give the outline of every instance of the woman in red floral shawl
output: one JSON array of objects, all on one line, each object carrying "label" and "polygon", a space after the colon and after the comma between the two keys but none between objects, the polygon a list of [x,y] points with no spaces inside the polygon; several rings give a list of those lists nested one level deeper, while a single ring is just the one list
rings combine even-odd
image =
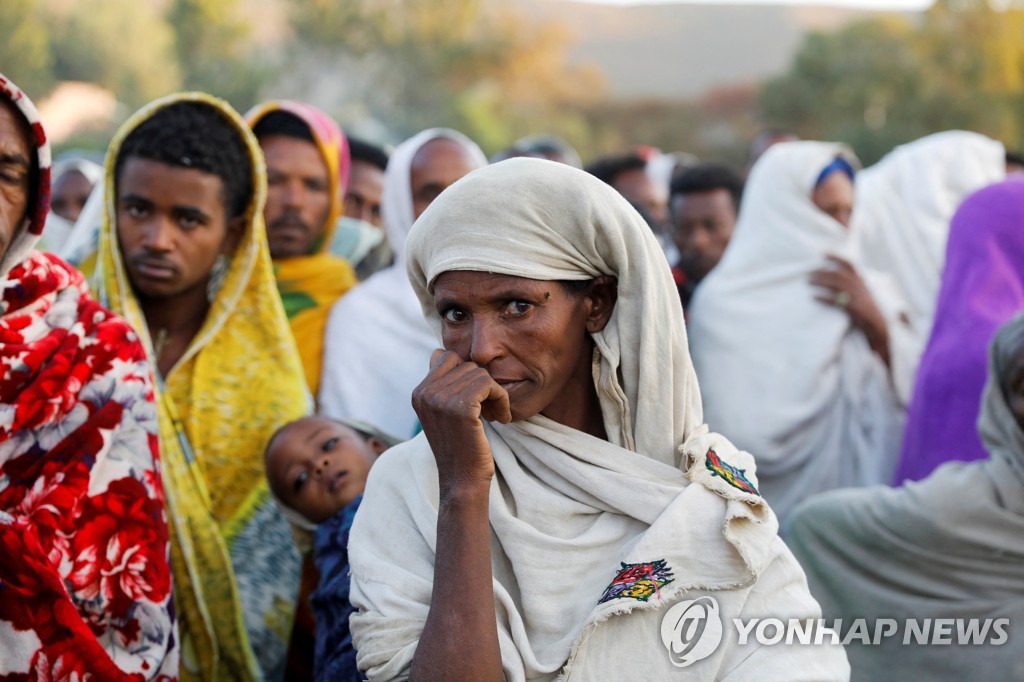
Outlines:
[{"label": "woman in red floral shawl", "polygon": [[178,670],[178,644],[172,605],[167,522],[158,463],[156,418],[149,367],[143,349],[130,326],[91,299],[81,274],[55,256],[31,250],[43,228],[49,200],[50,151],[35,108],[25,95],[0,73],[0,680],[84,679],[87,673],[101,680],[176,679]]}]

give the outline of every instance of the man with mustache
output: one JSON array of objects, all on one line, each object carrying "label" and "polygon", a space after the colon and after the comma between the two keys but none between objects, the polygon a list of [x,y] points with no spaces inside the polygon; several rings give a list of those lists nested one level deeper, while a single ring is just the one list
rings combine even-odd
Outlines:
[{"label": "man with mustache", "polygon": [[301,355],[308,385],[314,396],[318,392],[325,325],[331,306],[357,282],[355,273],[349,261],[331,254],[329,249],[349,179],[351,163],[348,142],[336,123],[325,113],[305,103],[287,100],[277,100],[258,105],[246,117],[261,146],[267,166],[268,192],[264,215],[269,245],[280,294]]}]

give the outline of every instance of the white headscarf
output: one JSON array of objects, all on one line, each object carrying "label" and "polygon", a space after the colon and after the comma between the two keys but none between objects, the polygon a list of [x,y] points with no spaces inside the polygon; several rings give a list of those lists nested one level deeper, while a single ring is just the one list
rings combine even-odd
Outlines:
[{"label": "white headscarf", "polygon": [[[593,375],[608,437],[607,442],[538,415],[514,423],[484,425],[495,461],[489,509],[497,629],[506,680],[551,679],[570,670],[581,679],[661,679],[672,667],[657,635],[658,612],[689,589],[717,590],[726,615],[739,615],[767,566],[787,565],[788,582],[770,595],[799,612],[816,612],[799,571],[777,538],[775,518],[754,490],[753,459],[702,426],[699,392],[687,349],[686,334],[671,273],[651,229],[618,193],[585,172],[545,160],[516,158],[476,171],[449,188],[419,219],[408,240],[409,274],[424,313],[437,332],[441,323],[431,295],[435,278],[449,270],[482,271],[540,280],[587,280],[604,274],[617,277],[618,299],[605,329],[592,335],[595,346]],[[423,434],[385,454],[374,467],[351,536],[352,602],[361,610],[350,619],[360,667],[374,679],[404,679],[430,607],[438,515],[438,482],[434,456]],[[673,575],[645,600],[612,597],[604,590],[624,565],[660,561]],[[723,646],[696,679],[717,679],[736,665],[735,651]],[[846,665],[840,655],[826,664],[820,680]],[[581,638],[599,643],[612,632],[614,646],[581,647]],[[722,475],[729,464],[739,467],[731,485]]]},{"label": "white headscarf", "polygon": [[[66,246],[74,227],[77,223],[62,217],[51,211],[47,217],[46,226],[37,248],[42,251],[51,251],[59,254]],[[71,159],[59,161],[54,164],[52,176],[54,186],[63,175],[71,172],[77,172],[84,176],[94,190],[102,190],[103,169],[101,165],[84,158]]]},{"label": "white headscarf", "polygon": [[1005,177],[1005,151],[1002,144],[977,133],[960,131],[948,131],[931,135],[898,147],[877,163],[858,175],[856,205],[853,215],[853,230],[859,240],[864,265],[892,277],[906,305],[909,321],[908,334],[894,334],[891,341],[894,379],[902,401],[909,403],[917,367],[932,325],[944,262],[950,223],[957,208],[968,195]]},{"label": "white headscarf", "polygon": [[452,140],[463,146],[477,168],[486,165],[486,158],[478,146],[465,136],[454,130],[435,128],[420,133],[398,146],[390,157],[385,175],[381,209],[384,226],[395,255],[394,265],[375,274],[347,294],[332,309],[325,331],[323,367],[319,397],[319,411],[327,417],[361,419],[401,438],[412,437],[419,423],[411,406],[411,393],[428,370],[430,354],[438,345],[423,318],[418,301],[409,283],[405,261],[405,240],[415,220],[410,176],[412,163],[419,150],[430,141],[441,138]]},{"label": "white headscarf", "polygon": [[991,459],[969,463],[951,462],[940,467],[927,478],[895,489],[882,486],[867,489],[836,491],[818,496],[795,511],[790,539],[828,618],[909,619],[981,619],[1009,618],[1008,639],[1003,645],[952,646],[907,646],[897,636],[879,646],[855,646],[848,649],[859,679],[945,679],[1024,680],[1024,632],[1019,625],[1024,622],[1024,432],[1014,417],[1000,383],[1010,358],[1024,347],[1024,317],[1018,317],[1000,329],[991,347],[988,379],[977,428]]},{"label": "white headscarf", "polygon": [[[738,447],[756,454],[762,492],[784,524],[789,509],[808,495],[839,486],[888,482],[898,450],[902,413],[896,407],[884,363],[871,351],[863,334],[852,326],[846,311],[815,301],[816,288],[809,282],[812,272],[827,266],[826,255],[844,256],[860,270],[851,232],[813,204],[811,197],[819,173],[839,155],[857,165],[850,149],[834,143],[792,142],[773,145],[754,166],[747,184],[734,236],[720,263],[697,288],[689,313],[691,350],[701,386],[706,420],[711,428],[728,434]],[[884,309],[878,290],[872,293]]]}]

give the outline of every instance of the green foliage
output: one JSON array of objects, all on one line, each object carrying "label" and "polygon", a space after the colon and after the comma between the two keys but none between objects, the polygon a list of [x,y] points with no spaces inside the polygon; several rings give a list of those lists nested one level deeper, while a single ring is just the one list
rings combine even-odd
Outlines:
[{"label": "green foliage", "polygon": [[894,146],[933,132],[950,129],[972,129],[1003,141],[1011,147],[1022,145],[1019,114],[1024,88],[1022,82],[1024,30],[1020,8],[998,11],[978,0],[939,0],[917,26],[906,21],[871,21],[855,24],[832,34],[815,33],[807,37],[788,74],[764,84],[759,97],[760,115],[766,125],[791,128],[803,137],[845,141],[853,146],[866,164],[872,163]]},{"label": "green foliage", "polygon": [[79,0],[71,5],[71,13],[64,18],[56,17],[51,22],[53,38],[52,46],[56,76],[61,80],[77,80],[94,82],[116,93],[119,99],[134,107],[181,87],[181,72],[174,50],[174,32],[153,5],[135,0]]},{"label": "green foliage", "polygon": [[4,37],[0,42],[0,71],[22,87],[32,86],[33,95],[48,92],[54,83],[53,62],[49,44],[46,18],[38,0],[17,0],[10,2],[0,2],[0,24],[3,28]]}]

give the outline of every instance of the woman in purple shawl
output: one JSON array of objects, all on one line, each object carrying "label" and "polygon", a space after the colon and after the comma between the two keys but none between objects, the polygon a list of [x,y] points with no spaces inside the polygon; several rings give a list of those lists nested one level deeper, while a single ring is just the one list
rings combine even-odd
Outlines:
[{"label": "woman in purple shawl", "polygon": [[972,461],[988,457],[977,433],[978,408],[987,372],[987,347],[998,328],[1024,308],[1024,178],[1015,178],[985,188],[966,198],[951,222],[945,265],[935,318],[929,341],[918,370],[895,483],[926,478],[937,466],[951,460]]}]

